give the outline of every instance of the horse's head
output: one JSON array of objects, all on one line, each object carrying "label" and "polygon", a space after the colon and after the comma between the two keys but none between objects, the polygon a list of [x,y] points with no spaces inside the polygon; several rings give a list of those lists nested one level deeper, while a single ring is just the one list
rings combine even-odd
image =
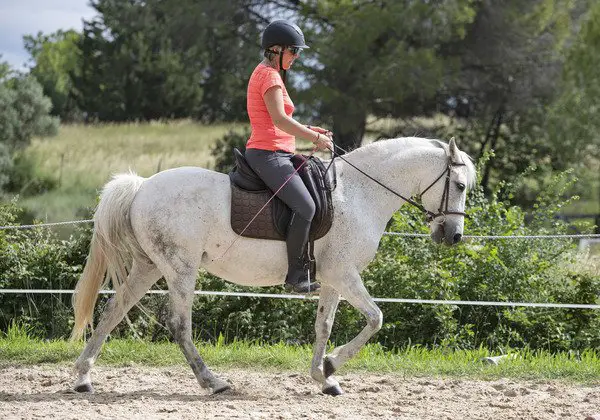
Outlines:
[{"label": "horse's head", "polygon": [[443,243],[447,245],[453,245],[461,241],[463,233],[464,224],[466,192],[475,182],[475,169],[470,159],[465,153],[460,151],[456,145],[454,138],[452,137],[446,150],[446,167],[443,173],[421,192],[421,197],[423,205],[427,211],[432,239],[437,243]]}]

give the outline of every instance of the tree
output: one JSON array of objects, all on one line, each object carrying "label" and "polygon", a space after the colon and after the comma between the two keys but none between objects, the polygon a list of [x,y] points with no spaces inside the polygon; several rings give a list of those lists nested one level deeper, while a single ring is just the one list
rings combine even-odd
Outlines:
[{"label": "tree", "polygon": [[80,76],[74,78],[75,93],[79,106],[92,119],[116,121],[178,117],[185,117],[197,111],[201,96],[200,77],[193,63],[185,54],[177,52],[167,33],[165,25],[166,17],[158,8],[159,1],[139,2],[122,2],[111,0],[98,0],[91,5],[99,12],[99,16],[85,22],[80,48],[82,53],[82,66]]},{"label": "tree", "polygon": [[62,120],[75,120],[79,118],[79,111],[72,95],[72,77],[77,76],[80,68],[80,55],[78,44],[82,35],[72,30],[66,31],[60,30],[49,35],[45,35],[40,31],[36,36],[28,35],[24,36],[24,44],[34,63],[31,73],[43,87],[44,94],[51,99],[53,106],[51,111],[52,115],[60,116]]},{"label": "tree", "polygon": [[561,0],[513,0],[509,1],[482,1],[476,17],[464,40],[447,45],[447,53],[460,58],[461,65],[454,82],[449,84],[448,89],[451,95],[467,98],[470,115],[462,123],[463,145],[472,155],[480,157],[491,149],[496,155],[483,166],[482,185],[488,192],[492,178],[509,179],[524,171],[528,166],[546,161],[554,152],[548,141],[548,133],[544,130],[547,108],[556,96],[556,85],[564,62],[560,47],[573,31],[572,19],[577,17],[572,8],[573,2]]},{"label": "tree", "polygon": [[11,71],[10,65],[6,62],[2,61],[2,56],[0,53],[0,83],[2,82],[10,75]]},{"label": "tree", "polygon": [[84,33],[80,46],[82,53],[82,72],[75,82],[78,101],[82,109],[98,120],[124,120],[192,117],[208,121],[242,119],[245,115],[245,84],[255,61],[258,42],[258,31],[248,13],[248,8],[243,0],[233,2],[156,0],[123,2],[115,0],[97,0],[91,3],[100,15],[84,23]]},{"label": "tree", "polygon": [[27,146],[31,140],[33,136],[51,135],[55,134],[58,126],[58,120],[50,116],[51,102],[43,93],[41,86],[32,76],[20,76],[0,84],[0,142],[13,151]]},{"label": "tree", "polygon": [[550,117],[551,139],[554,149],[561,152],[553,155],[553,164],[560,169],[577,162],[581,163],[591,157],[600,160],[600,120],[597,113],[600,108],[600,75],[598,71],[600,67],[600,3],[592,2],[584,18],[581,29],[576,38],[566,51],[566,61],[563,75],[560,86],[560,96],[550,109]]},{"label": "tree", "polygon": [[543,162],[554,152],[544,131],[546,111],[556,94],[556,83],[562,67],[561,46],[576,27],[579,1],[558,0],[440,1],[434,3],[409,0],[394,2],[355,2],[323,1],[302,3],[292,0],[283,3],[287,9],[303,17],[303,27],[307,28],[307,37],[314,47],[305,70],[311,85],[303,94],[302,102],[310,103],[327,123],[333,125],[335,139],[344,149],[359,146],[365,132],[367,117],[406,119],[431,115],[449,108],[460,117],[454,126],[403,128],[391,135],[419,135],[443,136],[459,134],[464,148],[477,158],[493,148],[496,157],[483,167],[483,185],[488,188],[495,180],[514,177],[534,162]]},{"label": "tree", "polygon": [[409,0],[392,2],[342,2],[332,1],[313,1],[299,11],[305,16],[309,39],[317,52],[317,64],[306,71],[312,83],[311,89],[305,97],[313,97],[321,115],[326,117],[333,126],[334,135],[338,144],[344,148],[353,148],[359,146],[365,131],[366,120],[369,115],[398,117],[408,115],[418,115],[429,112],[435,107],[435,98],[448,67],[455,67],[455,63],[443,54],[442,45],[465,36],[466,26],[474,20],[476,10],[474,1],[466,0],[437,1],[435,7],[425,2]]},{"label": "tree", "polygon": [[52,135],[56,133],[58,125],[58,119],[49,115],[51,105],[51,101],[43,95],[42,89],[38,82],[31,76],[19,76],[0,82],[0,192],[10,180],[10,176],[13,165],[12,157],[14,152],[28,145],[34,136]]}]

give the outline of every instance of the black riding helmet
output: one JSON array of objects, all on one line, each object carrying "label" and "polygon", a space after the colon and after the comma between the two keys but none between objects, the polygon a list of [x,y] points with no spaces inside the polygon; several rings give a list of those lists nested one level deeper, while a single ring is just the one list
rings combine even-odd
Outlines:
[{"label": "black riding helmet", "polygon": [[305,43],[304,35],[301,29],[293,23],[286,20],[277,20],[270,23],[263,32],[261,45],[263,49],[267,49],[274,45],[290,46],[302,48],[310,48]]},{"label": "black riding helmet", "polygon": [[261,46],[265,50],[265,54],[276,54],[280,55],[280,69],[282,72],[282,78],[285,84],[286,72],[283,68],[282,61],[283,55],[269,48],[275,45],[280,45],[284,47],[311,48],[305,43],[304,33],[296,24],[286,20],[277,20],[270,23],[265,29],[262,36]]}]

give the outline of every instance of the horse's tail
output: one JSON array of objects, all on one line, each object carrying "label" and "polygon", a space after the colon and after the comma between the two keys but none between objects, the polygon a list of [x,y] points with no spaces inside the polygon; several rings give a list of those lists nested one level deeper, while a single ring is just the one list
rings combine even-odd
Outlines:
[{"label": "horse's tail", "polygon": [[86,328],[92,325],[94,309],[99,291],[103,284],[111,280],[116,293],[115,304],[119,304],[122,294],[122,289],[134,255],[145,255],[134,235],[130,222],[129,211],[134,198],[144,181],[142,177],[131,172],[117,175],[103,188],[94,216],[94,229],[89,254],[82,274],[76,286],[73,301],[75,321],[71,337],[73,340],[81,338]]}]

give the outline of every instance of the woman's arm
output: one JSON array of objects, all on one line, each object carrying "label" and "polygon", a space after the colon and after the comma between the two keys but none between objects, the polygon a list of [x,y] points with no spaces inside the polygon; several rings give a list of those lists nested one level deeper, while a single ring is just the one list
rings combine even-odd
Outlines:
[{"label": "woman's arm", "polygon": [[264,95],[264,99],[266,107],[276,127],[295,137],[309,140],[319,146],[331,147],[331,139],[325,135],[314,131],[301,124],[291,117],[286,114],[284,109],[283,94],[280,86],[274,86],[266,90]]}]

